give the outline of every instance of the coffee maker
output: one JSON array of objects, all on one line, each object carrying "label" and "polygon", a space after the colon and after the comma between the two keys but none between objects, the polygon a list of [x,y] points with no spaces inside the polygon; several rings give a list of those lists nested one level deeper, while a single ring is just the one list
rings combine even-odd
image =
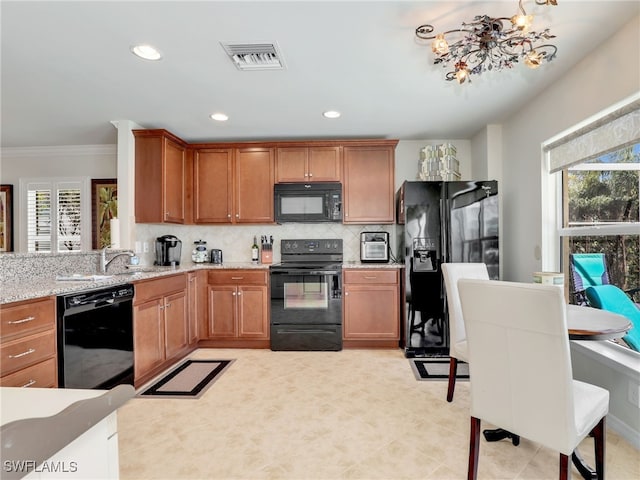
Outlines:
[{"label": "coffee maker", "polygon": [[165,235],[156,238],[155,253],[156,251],[156,259],[153,265],[164,266],[176,266],[180,264],[181,252],[181,246],[182,242],[176,237],[172,235]]}]

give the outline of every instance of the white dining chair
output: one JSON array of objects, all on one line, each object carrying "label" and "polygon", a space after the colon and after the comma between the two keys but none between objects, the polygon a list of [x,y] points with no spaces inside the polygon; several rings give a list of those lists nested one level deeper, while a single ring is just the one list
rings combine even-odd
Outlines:
[{"label": "white dining chair", "polygon": [[498,281],[460,279],[458,286],[468,343],[471,401],[471,424],[468,480],[477,479],[481,420],[487,422],[560,453],[559,479],[571,478],[569,458],[582,440],[591,433],[594,437],[596,471],[599,479],[604,479],[605,439],[605,420],[609,405],[609,392],[602,388],[573,379],[566,316],[566,306],[562,290],[554,286]]},{"label": "white dining chair", "polygon": [[458,292],[457,281],[462,278],[479,279],[489,280],[487,268],[484,263],[442,263],[442,269],[446,292],[449,322],[449,341],[450,345],[449,350],[450,363],[447,394],[447,401],[451,402],[454,394],[458,363],[460,361],[468,363],[468,359],[467,342],[459,296]]}]

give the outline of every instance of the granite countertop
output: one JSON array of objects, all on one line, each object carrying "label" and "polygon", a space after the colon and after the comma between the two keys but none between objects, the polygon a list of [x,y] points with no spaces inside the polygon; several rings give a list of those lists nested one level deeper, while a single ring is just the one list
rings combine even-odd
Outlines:
[{"label": "granite countertop", "polygon": [[348,262],[343,264],[343,269],[400,269],[404,268],[404,264],[394,263],[363,263],[358,261],[356,262]]},{"label": "granite countertop", "polygon": [[[4,304],[54,295],[62,295],[89,290],[93,290],[111,286],[135,282],[192,271],[215,269],[268,269],[269,265],[263,264],[255,264],[248,262],[213,264],[208,263],[183,265],[176,267],[143,266],[131,267],[125,270],[104,275],[87,275],[81,280],[58,280],[54,277],[25,277],[23,281],[0,282],[0,304]],[[68,275],[62,278],[68,278]]]},{"label": "granite countertop", "polygon": [[[55,295],[64,295],[87,290],[93,290],[116,285],[136,282],[192,271],[216,269],[268,269],[270,264],[255,264],[248,262],[214,264],[208,263],[183,265],[176,267],[143,266],[129,267],[124,271],[109,273],[103,276],[99,275],[86,275],[80,280],[58,280],[54,277],[36,277],[26,278],[21,281],[4,282],[0,283],[0,304],[6,304],[14,302]],[[343,263],[343,269],[399,269],[405,266],[401,264],[389,263],[362,263],[358,261]]]}]

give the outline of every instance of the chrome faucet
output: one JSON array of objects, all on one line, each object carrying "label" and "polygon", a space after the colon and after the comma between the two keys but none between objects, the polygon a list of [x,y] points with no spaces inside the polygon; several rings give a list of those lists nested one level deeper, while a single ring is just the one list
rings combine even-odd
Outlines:
[{"label": "chrome faucet", "polygon": [[117,258],[121,256],[127,255],[130,257],[134,257],[135,255],[132,251],[128,251],[116,254],[111,258],[107,261],[106,255],[108,247],[104,247],[101,251],[99,262],[99,273],[105,274],[109,265]]}]

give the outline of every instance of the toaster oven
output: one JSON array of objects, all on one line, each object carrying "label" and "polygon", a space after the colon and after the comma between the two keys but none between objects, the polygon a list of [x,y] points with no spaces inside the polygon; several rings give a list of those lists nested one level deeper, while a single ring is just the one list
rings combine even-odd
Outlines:
[{"label": "toaster oven", "polygon": [[360,258],[361,262],[380,263],[385,263],[389,262],[389,232],[362,232],[360,235]]}]

